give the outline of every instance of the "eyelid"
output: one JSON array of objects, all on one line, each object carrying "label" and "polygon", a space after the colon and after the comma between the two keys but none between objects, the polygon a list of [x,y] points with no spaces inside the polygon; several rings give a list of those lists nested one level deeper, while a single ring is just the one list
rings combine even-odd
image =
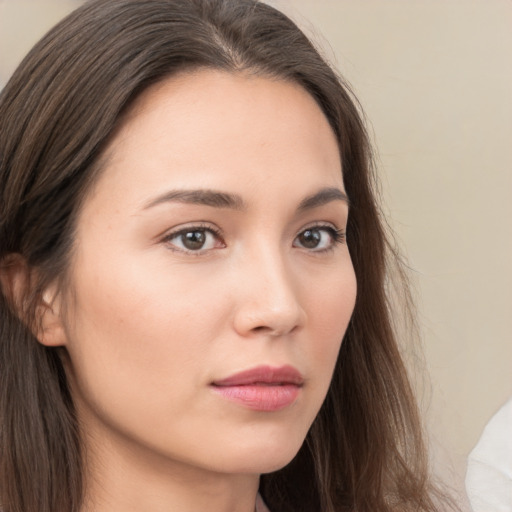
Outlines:
[{"label": "eyelid", "polygon": [[336,223],[328,221],[316,221],[311,223],[305,225],[305,226],[301,227],[297,234],[299,234],[309,229],[322,229],[331,230],[337,233],[344,235],[346,230],[342,227],[341,229],[337,227]]}]

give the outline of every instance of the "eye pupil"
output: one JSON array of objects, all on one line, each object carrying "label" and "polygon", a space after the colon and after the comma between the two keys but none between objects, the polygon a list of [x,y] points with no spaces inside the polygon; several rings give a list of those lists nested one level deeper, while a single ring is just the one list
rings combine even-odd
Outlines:
[{"label": "eye pupil", "polygon": [[182,234],[182,242],[185,247],[190,250],[197,250],[202,248],[206,241],[206,232],[197,230],[196,231],[192,231]]},{"label": "eye pupil", "polygon": [[320,244],[321,240],[321,234],[319,230],[315,229],[307,229],[299,236],[301,245],[306,248],[311,249],[316,248]]}]

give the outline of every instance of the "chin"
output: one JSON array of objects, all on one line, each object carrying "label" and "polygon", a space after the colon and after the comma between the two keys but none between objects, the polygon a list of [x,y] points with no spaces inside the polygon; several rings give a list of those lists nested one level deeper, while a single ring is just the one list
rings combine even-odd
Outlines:
[{"label": "chin", "polygon": [[226,472],[260,474],[271,473],[281,469],[290,463],[297,454],[303,444],[305,435],[295,436],[289,434],[283,437],[278,436],[265,439],[261,435],[257,442],[244,446],[232,444],[230,451],[231,457],[226,450],[223,459]]}]

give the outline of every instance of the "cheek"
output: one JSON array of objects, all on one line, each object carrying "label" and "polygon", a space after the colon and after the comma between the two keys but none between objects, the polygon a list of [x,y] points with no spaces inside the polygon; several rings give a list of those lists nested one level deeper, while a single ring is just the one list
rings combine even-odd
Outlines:
[{"label": "cheek", "polygon": [[309,319],[313,327],[319,334],[323,333],[326,339],[332,339],[333,336],[341,340],[345,332],[354,308],[357,292],[357,285],[354,271],[350,260],[347,260],[338,271],[326,272],[325,278],[314,287],[314,293],[310,293],[310,315]]},{"label": "cheek", "polygon": [[147,272],[144,278],[127,287],[121,274],[117,280],[111,273],[98,288],[82,284],[78,298],[75,319],[68,348],[72,365],[72,389],[81,420],[87,429],[108,435],[117,432],[153,449],[185,458],[194,453],[194,440],[207,437],[205,417],[216,418],[204,390],[214,359],[212,352],[219,329],[219,302],[205,304],[196,287],[180,287],[180,277],[176,276],[172,284],[159,279],[149,279]]},{"label": "cheek", "polygon": [[[96,285],[95,279],[83,279],[78,285],[79,292],[76,297],[69,346],[70,351],[87,351],[92,358],[113,359],[130,367],[130,371],[142,372],[148,364],[156,364],[156,368],[171,360],[178,364],[195,362],[194,352],[203,349],[216,330],[214,321],[219,305],[218,301],[206,301],[209,292],[198,293],[200,287],[182,285],[179,274],[174,275],[172,280],[166,280],[164,272],[132,271],[123,272],[119,269],[104,273],[101,285]],[[77,362],[86,362],[87,358],[77,358]],[[129,273],[130,279],[125,278]],[[199,340],[203,340],[200,347]]]},{"label": "cheek", "polygon": [[101,272],[83,265],[76,279],[74,305],[69,316],[73,321],[68,327],[68,349],[78,387],[87,400],[99,404],[113,402],[124,396],[132,396],[134,405],[147,407],[150,400],[165,396],[186,400],[187,385],[192,379],[200,380],[204,378],[204,361],[211,349],[211,341],[219,329],[219,301],[205,301],[210,292],[200,293],[201,287],[191,285],[191,280],[175,271],[172,280],[164,278],[170,273],[154,265],[135,267],[124,263],[117,258],[115,267],[102,266]]},{"label": "cheek", "polygon": [[318,387],[317,392],[324,397],[327,392],[338,356],[339,350],[355,305],[357,290],[357,285],[352,265],[346,265],[343,272],[332,272],[327,285],[325,282],[314,289],[314,293],[309,293],[310,299],[308,310],[310,341],[308,345],[307,358],[308,364],[314,365],[313,373]]}]

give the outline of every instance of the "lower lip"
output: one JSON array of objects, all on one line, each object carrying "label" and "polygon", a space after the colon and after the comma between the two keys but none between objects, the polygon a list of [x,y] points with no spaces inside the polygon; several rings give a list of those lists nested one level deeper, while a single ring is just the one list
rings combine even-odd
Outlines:
[{"label": "lower lip", "polygon": [[272,385],[252,384],[248,385],[220,386],[212,386],[213,390],[227,399],[237,403],[247,408],[258,411],[269,412],[279,411],[289,406],[295,402],[300,391],[300,387],[294,384]]}]

